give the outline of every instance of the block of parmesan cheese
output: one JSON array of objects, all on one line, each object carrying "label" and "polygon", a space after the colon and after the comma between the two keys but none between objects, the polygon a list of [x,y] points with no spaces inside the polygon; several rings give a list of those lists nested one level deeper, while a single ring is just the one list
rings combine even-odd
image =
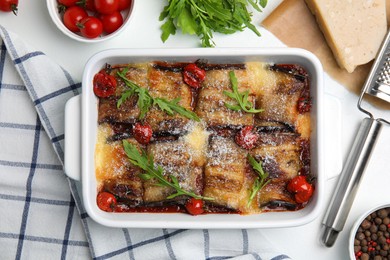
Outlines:
[{"label": "block of parmesan cheese", "polygon": [[327,42],[333,53],[340,67],[346,69],[349,73],[353,72],[356,66],[367,63],[375,58],[387,31],[386,8],[386,0],[305,0],[312,13],[314,14]]}]

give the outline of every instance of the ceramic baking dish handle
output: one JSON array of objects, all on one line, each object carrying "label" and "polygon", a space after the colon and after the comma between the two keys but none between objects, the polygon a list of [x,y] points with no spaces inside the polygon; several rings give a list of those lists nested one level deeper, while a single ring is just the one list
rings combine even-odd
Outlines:
[{"label": "ceramic baking dish handle", "polygon": [[75,180],[81,180],[81,94],[72,98],[66,103],[65,110],[65,138],[64,142],[65,146],[64,163],[64,169],[67,176]]}]

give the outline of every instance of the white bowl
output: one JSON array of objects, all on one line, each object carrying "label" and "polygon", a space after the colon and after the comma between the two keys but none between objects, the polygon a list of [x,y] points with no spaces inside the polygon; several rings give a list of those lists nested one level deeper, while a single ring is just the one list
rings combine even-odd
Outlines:
[{"label": "white bowl", "polygon": [[390,207],[390,206],[389,202],[388,204],[382,204],[378,205],[363,213],[355,222],[352,227],[350,231],[349,238],[349,253],[350,259],[356,259],[355,257],[354,246],[354,242],[355,236],[360,225],[364,220],[364,219],[372,213],[383,208],[387,208]]},{"label": "white bowl", "polygon": [[77,41],[87,43],[96,43],[108,40],[113,38],[120,34],[129,24],[132,17],[132,13],[134,12],[135,0],[133,0],[131,5],[129,9],[121,12],[124,19],[122,26],[114,32],[110,34],[103,34],[96,38],[91,39],[84,37],[77,33],[73,32],[66,28],[62,20],[61,15],[58,11],[58,4],[57,0],[46,0],[47,4],[48,11],[52,20],[59,30],[66,35],[71,38]]},{"label": "white bowl", "polygon": [[[227,48],[202,49],[117,49],[100,52],[93,56],[86,64],[82,81],[82,97],[75,97],[67,103],[65,114],[65,170],[69,177],[81,181],[84,205],[90,217],[100,224],[113,227],[162,228],[183,228],[190,229],[213,228],[235,229],[240,228],[265,228],[288,227],[302,225],[314,220],[318,215],[323,206],[323,197],[325,181],[323,167],[323,107],[323,71],[320,61],[311,53],[302,49],[282,48],[249,48],[243,49]],[[194,217],[188,214],[178,213],[128,213],[109,213],[101,210],[96,206],[97,184],[95,174],[94,155],[97,130],[98,100],[94,94],[91,86],[94,76],[106,63],[113,64],[122,64],[132,62],[142,62],[160,60],[164,61],[186,62],[193,61],[198,59],[206,59],[211,63],[238,63],[248,61],[258,61],[278,63],[293,63],[302,65],[309,72],[311,83],[311,94],[313,98],[312,117],[311,158],[311,171],[316,177],[316,189],[311,201],[305,208],[296,211],[278,212],[271,212],[244,216],[237,214],[207,214]],[[80,141],[82,148],[80,152]]]}]

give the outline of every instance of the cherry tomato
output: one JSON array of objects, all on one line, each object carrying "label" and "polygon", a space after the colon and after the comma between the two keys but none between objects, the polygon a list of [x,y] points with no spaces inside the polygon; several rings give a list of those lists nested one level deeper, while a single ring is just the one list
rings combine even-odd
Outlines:
[{"label": "cherry tomato", "polygon": [[101,21],[97,18],[92,16],[90,16],[83,18],[79,23],[78,21],[77,25],[80,29],[80,31],[81,35],[87,38],[91,38],[89,39],[95,38],[102,34],[103,30],[103,26]]},{"label": "cherry tomato", "polygon": [[148,124],[146,124],[136,123],[133,130],[133,135],[136,140],[141,144],[147,145],[150,141],[153,133],[152,130],[151,126]]},{"label": "cherry tomato", "polygon": [[119,5],[119,1],[117,0],[94,0],[94,4],[97,12],[98,12],[101,14],[110,14],[118,10]]},{"label": "cherry tomato", "polygon": [[90,11],[95,12],[96,10],[94,2],[94,0],[84,0],[84,5],[82,6],[84,6],[86,10]]},{"label": "cherry tomato", "polygon": [[80,22],[83,19],[88,16],[87,12],[82,8],[78,6],[72,6],[68,8],[67,8],[64,14],[63,19],[64,24],[69,30],[73,32],[77,32],[80,30],[76,23]]},{"label": "cherry tomato", "polygon": [[258,133],[253,131],[254,127],[252,126],[246,126],[240,130],[235,136],[235,142],[241,147],[245,149],[249,150],[255,147],[257,142],[259,138],[259,134]]},{"label": "cherry tomato", "polygon": [[99,17],[103,25],[103,30],[107,33],[109,34],[115,31],[120,27],[122,26],[123,22],[123,18],[120,12],[119,13],[118,11],[111,14],[101,15]]},{"label": "cherry tomato", "polygon": [[185,205],[187,211],[192,215],[199,215],[203,213],[204,212],[203,205],[203,200],[200,199],[190,198]]},{"label": "cherry tomato", "polygon": [[302,175],[299,175],[290,180],[290,181],[287,186],[287,190],[296,194],[294,194],[296,202],[301,203],[307,202],[312,196],[314,190],[312,185],[308,182],[307,183],[306,177]]},{"label": "cherry tomato", "polygon": [[12,12],[16,15],[17,15],[18,7],[18,0],[0,0],[0,10],[6,12]]},{"label": "cherry tomato", "polygon": [[112,95],[115,93],[117,84],[115,77],[104,72],[105,71],[100,71],[99,73],[95,74],[93,81],[93,90],[96,96],[104,98]]},{"label": "cherry tomato", "polygon": [[118,9],[118,11],[126,10],[127,9],[131,6],[132,0],[119,0]]},{"label": "cherry tomato", "polygon": [[117,201],[114,195],[108,192],[100,192],[97,196],[97,204],[100,209],[104,211],[111,212],[116,208]]},{"label": "cherry tomato", "polygon": [[198,88],[202,85],[200,84],[205,80],[206,74],[205,70],[204,70],[200,68],[195,64],[193,63],[191,63],[184,67],[183,74],[183,79],[185,83],[194,88]]},{"label": "cherry tomato", "polygon": [[298,112],[302,114],[310,111],[311,109],[312,104],[311,99],[310,97],[300,97],[298,101],[297,107],[298,111]]},{"label": "cherry tomato", "polygon": [[59,4],[63,5],[67,7],[73,6],[77,4],[76,3],[80,0],[57,0]]}]

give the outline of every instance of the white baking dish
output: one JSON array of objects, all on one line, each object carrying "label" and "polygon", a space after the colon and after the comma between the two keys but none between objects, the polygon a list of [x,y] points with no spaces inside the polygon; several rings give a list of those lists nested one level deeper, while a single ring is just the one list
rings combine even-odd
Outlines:
[{"label": "white baking dish", "polygon": [[[324,182],[325,182],[322,159],[323,155],[323,74],[321,62],[311,53],[301,49],[283,48],[248,48],[244,49],[230,48],[216,48],[214,49],[117,49],[104,51],[96,54],[87,62],[83,76],[81,100],[79,96],[69,100],[66,107],[65,136],[65,170],[68,176],[82,182],[83,201],[87,212],[91,218],[102,225],[116,227],[153,228],[184,228],[189,229],[212,228],[265,228],[288,227],[302,225],[314,220],[318,215],[323,204]],[[306,68],[310,76],[311,86],[311,94],[313,98],[312,116],[311,161],[312,172],[316,177],[316,187],[314,195],[309,204],[301,210],[289,212],[272,212],[253,215],[225,214],[209,214],[197,216],[180,213],[108,213],[100,210],[96,205],[97,187],[94,166],[94,154],[97,130],[98,100],[95,96],[91,86],[94,75],[107,63],[111,64],[149,61],[156,60],[193,62],[198,59],[206,59],[211,63],[235,63],[247,61],[260,61],[274,63],[292,63],[299,64]]]}]

